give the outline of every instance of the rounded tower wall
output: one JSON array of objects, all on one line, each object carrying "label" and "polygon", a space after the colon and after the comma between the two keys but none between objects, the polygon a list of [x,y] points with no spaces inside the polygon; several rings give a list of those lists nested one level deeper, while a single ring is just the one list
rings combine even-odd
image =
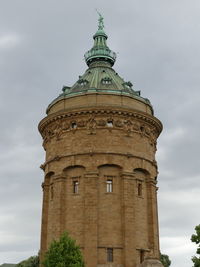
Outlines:
[{"label": "rounded tower wall", "polygon": [[[74,239],[75,238],[83,250],[85,257],[89,257],[87,253],[88,246],[97,256],[99,264],[105,264],[106,252],[106,247],[113,247],[115,255],[115,260],[120,264],[124,263],[125,244],[130,249],[135,252],[135,258],[139,260],[138,254],[143,248],[148,254],[151,246],[152,253],[158,253],[157,248],[154,247],[154,240],[148,235],[152,213],[149,202],[152,198],[152,194],[148,195],[149,182],[156,189],[156,183],[155,178],[157,174],[156,166],[149,162],[138,158],[129,158],[124,156],[120,156],[113,161],[112,156],[106,158],[95,155],[87,156],[77,156],[49,163],[46,167],[47,175],[51,174],[51,181],[47,182],[49,198],[48,202],[47,231],[48,235],[46,247],[48,247],[52,240],[59,237],[66,229]],[[112,192],[107,192],[107,180],[112,180]],[[74,181],[79,183],[78,193],[74,194]],[[126,244],[132,234],[134,238]],[[156,221],[155,218],[153,227],[155,228]]]},{"label": "rounded tower wall", "polygon": [[119,94],[114,93],[112,94],[108,92],[106,93],[98,92],[100,93],[86,93],[88,92],[78,95],[70,96],[66,96],[62,98],[55,101],[56,102],[52,104],[48,107],[47,112],[48,116],[57,112],[61,112],[65,110],[78,109],[80,110],[85,108],[94,107],[99,107],[103,106],[112,107],[119,107],[136,110],[139,111],[144,112],[150,115],[153,115],[153,110],[151,105],[145,102],[138,98],[124,95],[123,94],[119,92]]},{"label": "rounded tower wall", "polygon": [[[45,118],[40,123],[39,128],[44,140],[43,144],[46,151],[46,160],[48,161],[57,156],[62,156],[75,154],[94,153],[115,153],[128,154],[140,157],[144,157],[151,161],[155,160],[156,140],[162,129],[162,126],[159,120],[146,112],[135,109],[135,100],[132,100],[131,108],[124,107],[116,105],[115,107],[109,106],[105,106],[105,104],[92,106],[92,103],[88,107],[76,109],[63,109],[58,112],[52,113]],[[142,103],[144,111],[146,109],[146,105]]]}]

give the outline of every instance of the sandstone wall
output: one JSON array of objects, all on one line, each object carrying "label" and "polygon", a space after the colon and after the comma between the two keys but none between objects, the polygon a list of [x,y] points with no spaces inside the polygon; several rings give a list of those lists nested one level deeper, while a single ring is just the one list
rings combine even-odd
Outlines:
[{"label": "sandstone wall", "polygon": [[[49,115],[41,121],[39,128],[44,140],[43,145],[46,152],[46,162],[41,166],[45,173],[45,179],[43,185],[44,195],[43,206],[41,250],[42,256],[53,239],[58,238],[66,229],[82,248],[87,267],[92,267],[96,266],[135,267],[146,257],[152,256],[158,259],[159,253],[156,190],[157,165],[155,160],[156,142],[162,128],[161,124],[147,109],[144,103],[139,110],[135,110],[134,102],[129,103],[129,108],[121,106],[111,108],[101,102],[100,106],[93,103],[86,107],[84,99],[81,109],[77,109],[77,104],[70,106],[69,110],[62,110],[62,106],[67,104],[61,103],[53,109],[49,111]],[[113,263],[108,261],[106,252],[109,248],[113,249]],[[108,181],[112,181],[112,192],[107,192]],[[78,183],[78,191],[75,190],[75,183]],[[113,106],[116,101],[113,97]]]}]

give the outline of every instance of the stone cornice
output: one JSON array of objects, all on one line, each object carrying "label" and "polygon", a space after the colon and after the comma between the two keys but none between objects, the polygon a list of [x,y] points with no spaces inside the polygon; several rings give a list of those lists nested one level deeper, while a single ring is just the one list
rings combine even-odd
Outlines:
[{"label": "stone cornice", "polygon": [[[150,160],[146,158],[130,154],[126,153],[108,152],[92,151],[94,152],[73,153],[71,154],[60,155],[53,158],[47,161],[40,166],[41,169],[44,170],[48,164],[52,162],[61,160],[62,158],[78,156],[83,156],[87,155],[91,156],[96,155],[104,155],[104,154],[108,155],[112,155],[125,156],[129,158],[135,158],[146,161],[147,162],[151,164],[156,168],[157,168],[157,162],[154,160]],[[126,174],[128,174],[127,172]]]}]

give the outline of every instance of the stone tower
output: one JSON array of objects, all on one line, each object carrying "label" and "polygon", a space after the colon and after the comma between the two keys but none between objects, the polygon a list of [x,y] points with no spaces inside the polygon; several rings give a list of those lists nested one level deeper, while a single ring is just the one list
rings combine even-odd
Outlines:
[{"label": "stone tower", "polygon": [[119,267],[162,266],[159,260],[159,241],[156,188],[157,178],[157,165],[155,159],[156,141],[162,129],[162,124],[153,114],[153,108],[148,99],[142,97],[139,91],[134,91],[131,82],[124,81],[112,67],[116,59],[116,54],[109,49],[106,42],[107,36],[104,30],[103,19],[100,14],[98,29],[94,36],[94,46],[84,55],[88,68],[85,72],[72,87],[63,86],[62,93],[47,107],[47,116],[39,123],[39,130],[43,138],[43,146],[46,152],[45,162],[41,167],[45,173],[43,188],[42,231],[41,236],[41,256],[42,258],[52,240],[58,238],[66,229],[81,247],[87,267]]}]

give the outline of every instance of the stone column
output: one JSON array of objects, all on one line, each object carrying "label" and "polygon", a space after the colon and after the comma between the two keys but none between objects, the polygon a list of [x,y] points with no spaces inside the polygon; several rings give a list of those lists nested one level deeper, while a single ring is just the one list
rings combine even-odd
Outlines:
[{"label": "stone column", "polygon": [[97,250],[98,243],[98,239],[97,235],[98,231],[97,226],[98,228],[98,173],[94,171],[95,172],[91,171],[90,172],[86,172],[84,176],[84,255],[84,259],[87,267],[92,267],[97,266],[97,261],[98,257]]},{"label": "stone column", "polygon": [[136,257],[135,240],[135,208],[134,197],[135,193],[134,180],[134,175],[133,173],[123,172],[122,175],[122,210],[123,228],[124,242],[123,246],[124,256],[124,266],[128,267],[132,267],[134,262],[135,262]]},{"label": "stone column", "polygon": [[66,177],[61,177],[59,178],[60,186],[60,235],[62,235],[65,230],[66,232],[66,225],[65,227],[66,219],[65,213],[66,209]]}]

